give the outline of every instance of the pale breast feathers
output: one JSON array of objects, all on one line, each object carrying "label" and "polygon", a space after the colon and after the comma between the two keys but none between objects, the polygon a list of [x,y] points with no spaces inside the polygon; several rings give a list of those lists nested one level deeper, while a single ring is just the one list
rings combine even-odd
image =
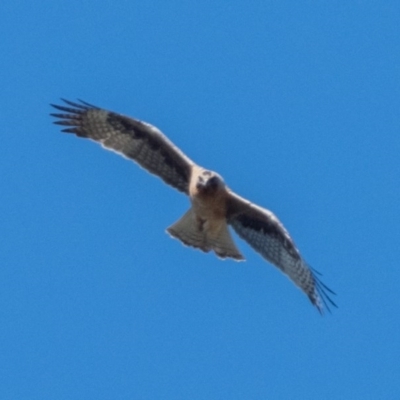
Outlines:
[{"label": "pale breast feathers", "polygon": [[64,100],[63,101],[70,106],[51,105],[55,108],[65,113],[62,114],[56,113],[51,115],[57,118],[56,124],[70,126],[62,131],[94,140],[100,143],[106,148],[121,154],[134,161],[150,172],[160,177],[166,182],[180,191],[187,193],[191,170],[194,163],[185,155],[154,126],[135,119],[101,109],[84,102],[80,104]]}]

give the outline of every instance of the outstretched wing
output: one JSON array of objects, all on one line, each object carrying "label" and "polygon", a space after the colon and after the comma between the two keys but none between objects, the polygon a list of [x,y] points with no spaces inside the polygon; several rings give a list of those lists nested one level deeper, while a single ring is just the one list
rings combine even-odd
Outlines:
[{"label": "outstretched wing", "polygon": [[255,205],[230,191],[227,220],[240,237],[247,241],[250,245],[266,259],[277,267],[291,279],[309,298],[322,314],[324,305],[329,311],[329,305],[336,306],[327,293],[335,294],[320,281],[316,274],[304,261],[289,234],[281,223],[273,213]]},{"label": "outstretched wing", "polygon": [[69,106],[59,105],[51,105],[55,108],[65,113],[50,114],[56,118],[55,124],[69,126],[70,128],[63,129],[64,132],[72,133],[80,137],[88,138],[98,142],[104,147],[135,161],[144,168],[163,179],[166,183],[187,194],[190,177],[194,163],[155,127],[147,123],[93,106],[85,102],[78,103],[62,100]]}]

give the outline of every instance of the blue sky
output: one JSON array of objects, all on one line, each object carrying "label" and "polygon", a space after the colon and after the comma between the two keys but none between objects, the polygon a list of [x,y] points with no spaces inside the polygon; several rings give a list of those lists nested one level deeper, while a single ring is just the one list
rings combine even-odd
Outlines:
[{"label": "blue sky", "polygon": [[[0,242],[0,393],[2,399],[396,399],[400,397],[399,237],[400,111],[400,3],[396,1],[229,1],[103,1],[33,2],[4,0],[0,5],[1,16],[0,113],[3,152],[0,161],[0,215],[3,238]],[[60,132],[49,117],[50,105],[61,98],[84,100],[155,124],[197,163],[219,172],[233,190],[277,214],[290,232],[307,262],[323,273],[324,282],[337,292],[338,310],[321,318],[305,296],[288,280],[237,237],[237,243],[248,260],[244,263],[227,261],[184,247],[164,231],[188,209],[188,199],[126,160],[90,142]]]}]

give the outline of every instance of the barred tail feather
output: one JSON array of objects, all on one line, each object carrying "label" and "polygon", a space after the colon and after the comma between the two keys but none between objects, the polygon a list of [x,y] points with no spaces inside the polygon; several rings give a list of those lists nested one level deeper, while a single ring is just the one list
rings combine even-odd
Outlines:
[{"label": "barred tail feather", "polygon": [[224,222],[220,227],[220,229],[216,232],[210,232],[207,236],[207,242],[212,248],[219,258],[232,258],[236,260],[244,260],[244,258],[236,246],[233,240],[229,231],[226,223]]},{"label": "barred tail feather", "polygon": [[167,228],[167,232],[173,237],[178,239],[186,245],[201,249],[205,252],[209,252],[211,248],[206,242],[205,233],[199,229],[196,223],[196,216],[191,207],[177,222]]},{"label": "barred tail feather", "polygon": [[192,208],[191,208],[176,222],[167,229],[167,231],[171,236],[176,238],[186,245],[200,249],[205,252],[212,250],[221,258],[233,258],[237,260],[242,260],[244,259],[234,243],[232,238],[229,232],[227,224],[223,223],[218,230],[213,230],[207,229],[207,222],[200,223],[195,214]]}]

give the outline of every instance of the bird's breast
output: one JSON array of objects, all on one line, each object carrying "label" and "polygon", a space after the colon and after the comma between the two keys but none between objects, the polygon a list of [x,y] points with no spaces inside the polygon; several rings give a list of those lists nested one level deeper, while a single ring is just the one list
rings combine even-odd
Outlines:
[{"label": "bird's breast", "polygon": [[226,218],[226,196],[222,193],[216,193],[213,195],[207,195],[199,192],[195,194],[190,196],[191,201],[193,210],[198,218],[205,220],[211,220],[215,219],[217,220]]}]

